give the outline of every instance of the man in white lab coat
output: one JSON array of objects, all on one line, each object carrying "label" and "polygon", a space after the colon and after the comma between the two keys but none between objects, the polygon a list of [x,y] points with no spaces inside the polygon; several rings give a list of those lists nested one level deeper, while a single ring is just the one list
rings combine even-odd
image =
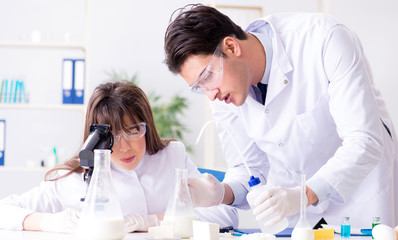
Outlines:
[{"label": "man in white lab coat", "polygon": [[313,227],[322,217],[329,224],[340,225],[342,217],[349,216],[353,227],[369,228],[373,216],[381,217],[381,222],[391,226],[398,225],[398,182],[397,137],[390,117],[378,90],[374,86],[372,73],[358,37],[349,29],[327,14],[317,13],[312,14],[306,13],[279,14],[256,20],[244,31],[227,17],[213,8],[201,5],[193,5],[178,12],[165,33],[166,64],[173,73],[180,74],[195,92],[205,93],[212,102],[213,116],[216,121],[219,134],[229,169],[222,184],[210,177],[191,180],[190,187],[195,205],[206,206],[222,203],[245,207],[249,176],[239,155],[245,158],[253,174],[274,187],[258,198],[254,212],[259,220],[277,212],[277,217],[267,222],[271,224],[285,217],[289,218],[291,227],[295,225],[299,211],[299,187],[301,174],[307,175],[307,218]]}]

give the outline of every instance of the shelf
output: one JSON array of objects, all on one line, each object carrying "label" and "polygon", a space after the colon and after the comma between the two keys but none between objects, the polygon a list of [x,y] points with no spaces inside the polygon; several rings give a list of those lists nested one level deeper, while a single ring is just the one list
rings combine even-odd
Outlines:
[{"label": "shelf", "polygon": [[41,167],[19,166],[0,166],[0,172],[21,172],[19,171],[28,172],[45,172],[52,168]]},{"label": "shelf", "polygon": [[53,110],[78,110],[83,112],[84,114],[86,106],[82,104],[26,104],[14,103],[16,104],[11,103],[3,104],[5,103],[0,103],[0,109],[24,109]]},{"label": "shelf", "polygon": [[80,49],[86,52],[86,48],[84,44],[77,44],[57,43],[37,43],[18,41],[9,41],[11,42],[0,41],[0,47],[4,47],[23,48],[48,48],[55,49],[53,48],[60,49]]}]

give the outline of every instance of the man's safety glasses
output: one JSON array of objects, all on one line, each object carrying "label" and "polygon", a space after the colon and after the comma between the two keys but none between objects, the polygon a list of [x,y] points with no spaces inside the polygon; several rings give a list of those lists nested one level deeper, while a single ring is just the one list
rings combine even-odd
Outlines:
[{"label": "man's safety glasses", "polygon": [[222,43],[220,43],[217,47],[213,54],[209,64],[196,81],[190,86],[190,90],[194,91],[193,92],[202,94],[206,91],[209,91],[214,89],[218,86],[221,81],[223,74],[223,60]]},{"label": "man's safety glasses", "polygon": [[113,136],[114,140],[114,145],[118,144],[120,141],[121,136],[123,136],[126,141],[136,141],[138,140],[145,135],[146,131],[146,123],[144,122],[140,122],[142,123],[135,124],[131,126],[128,128],[128,132],[122,133],[124,134],[115,135]]}]

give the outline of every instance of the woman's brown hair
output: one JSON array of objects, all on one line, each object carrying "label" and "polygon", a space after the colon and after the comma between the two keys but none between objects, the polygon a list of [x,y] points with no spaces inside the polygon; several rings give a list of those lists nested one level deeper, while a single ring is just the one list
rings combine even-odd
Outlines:
[{"label": "woman's brown hair", "polygon": [[[119,132],[123,131],[127,132],[129,126],[122,120],[126,115],[133,124],[143,122],[147,123],[145,136],[146,144],[146,151],[150,156],[165,148],[172,139],[161,139],[156,129],[150,104],[144,92],[138,86],[131,82],[125,81],[117,81],[115,82],[107,82],[96,87],[89,101],[86,114],[83,144],[89,135],[89,127],[91,123],[96,124],[110,124],[112,132]],[[56,180],[68,176],[74,172],[81,173],[85,171],[80,165],[77,152],[76,155],[61,165],[54,168],[48,171],[45,176],[45,180]],[[68,173],[59,177],[51,178],[52,174],[59,170],[68,170]]]}]

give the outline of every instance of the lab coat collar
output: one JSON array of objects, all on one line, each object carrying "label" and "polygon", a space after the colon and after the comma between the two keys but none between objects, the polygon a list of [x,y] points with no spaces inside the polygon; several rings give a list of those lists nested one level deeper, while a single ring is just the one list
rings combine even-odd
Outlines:
[{"label": "lab coat collar", "polygon": [[266,107],[286,86],[289,81],[287,81],[287,77],[288,73],[292,71],[293,67],[289,59],[288,55],[282,42],[278,32],[275,29],[271,20],[270,22],[271,17],[265,17],[257,20],[250,24],[246,30],[251,32],[262,31],[258,28],[263,28],[268,23],[272,31],[272,46],[273,52],[271,69],[267,94],[266,101],[264,105]]},{"label": "lab coat collar", "polygon": [[266,17],[257,20],[251,23],[246,30],[248,32],[256,32],[257,29],[264,26],[264,25],[268,23],[271,28],[273,33],[272,40],[272,47],[274,52],[273,56],[275,61],[274,64],[278,62],[279,66],[285,75],[294,69],[289,59],[285,49],[278,32],[275,29],[272,23],[272,21],[270,21],[271,17]]},{"label": "lab coat collar", "polygon": [[267,33],[267,32],[264,33],[250,32],[250,34],[256,37],[261,43],[262,44],[265,51],[266,59],[266,64],[264,74],[260,82],[264,84],[268,84],[269,81],[270,71],[272,64],[273,53],[272,44],[272,35],[268,34]]}]

